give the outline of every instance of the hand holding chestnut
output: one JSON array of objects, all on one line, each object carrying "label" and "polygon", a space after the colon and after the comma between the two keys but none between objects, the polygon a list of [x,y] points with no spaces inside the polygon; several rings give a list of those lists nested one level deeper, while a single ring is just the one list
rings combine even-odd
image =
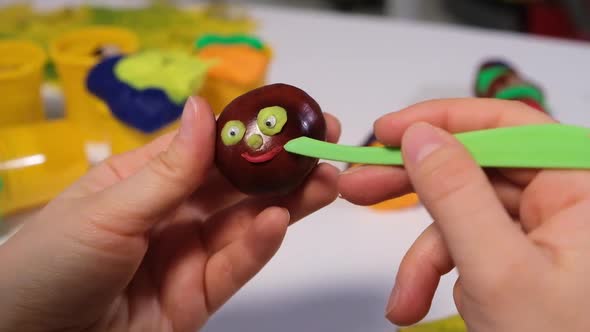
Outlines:
[{"label": "hand holding chestnut", "polygon": [[[185,107],[179,131],[161,137],[144,147],[109,159],[92,170],[25,223],[23,227],[0,248],[0,331],[190,331],[196,331],[270,260],[280,246],[288,226],[336,200],[337,169],[326,164],[313,167],[303,183],[288,195],[262,200],[247,196],[230,185],[214,166],[216,132],[213,112],[203,100],[190,98]],[[339,124],[333,116],[325,115],[327,139],[336,142],[339,135]],[[278,123],[285,118],[271,109],[265,112],[265,121],[274,116]]]}]

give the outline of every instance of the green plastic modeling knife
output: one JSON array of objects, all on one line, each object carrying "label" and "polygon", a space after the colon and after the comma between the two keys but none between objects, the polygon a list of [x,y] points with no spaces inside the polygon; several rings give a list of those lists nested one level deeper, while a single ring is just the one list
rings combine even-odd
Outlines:
[{"label": "green plastic modeling knife", "polygon": [[[590,169],[590,128],[559,124],[543,124],[489,129],[455,134],[456,138],[466,147],[481,167],[514,168],[549,168],[572,169]],[[379,165],[403,165],[403,159],[400,149],[389,147],[377,147],[349,146],[334,144],[305,137],[301,137],[290,141],[285,146],[285,150],[292,153],[320,159],[352,163]]]}]

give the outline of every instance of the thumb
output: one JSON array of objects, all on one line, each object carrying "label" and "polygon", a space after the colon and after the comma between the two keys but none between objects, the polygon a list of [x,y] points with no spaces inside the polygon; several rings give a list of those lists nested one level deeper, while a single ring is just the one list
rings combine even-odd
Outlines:
[{"label": "thumb", "polygon": [[90,197],[93,201],[88,203],[102,211],[94,211],[97,215],[106,216],[99,222],[108,223],[107,229],[117,229],[120,233],[131,235],[146,232],[167,214],[180,205],[188,195],[195,191],[204,180],[213,163],[215,135],[215,119],[208,105],[203,100],[190,97],[187,102],[181,118],[180,129],[166,150],[161,152],[141,169],[131,176],[97,194]]},{"label": "thumb", "polygon": [[[526,243],[524,234],[518,229],[501,203],[484,172],[476,163],[466,148],[449,133],[425,123],[420,123],[412,126],[406,131],[402,139],[402,148],[405,164],[411,181],[421,200],[438,225],[455,263],[460,270],[465,267],[479,267],[492,261],[501,262],[518,248]],[[498,247],[500,241],[504,244]]]}]

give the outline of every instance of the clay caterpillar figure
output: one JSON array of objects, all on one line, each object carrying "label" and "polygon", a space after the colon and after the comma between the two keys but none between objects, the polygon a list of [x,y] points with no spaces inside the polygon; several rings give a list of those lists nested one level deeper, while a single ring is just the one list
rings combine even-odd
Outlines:
[{"label": "clay caterpillar figure", "polygon": [[475,81],[474,93],[476,97],[485,98],[492,98],[510,100],[518,100],[542,112],[549,113],[548,109],[545,102],[545,97],[541,88],[521,75],[515,68],[506,62],[497,60],[491,60],[483,63],[478,69]]}]

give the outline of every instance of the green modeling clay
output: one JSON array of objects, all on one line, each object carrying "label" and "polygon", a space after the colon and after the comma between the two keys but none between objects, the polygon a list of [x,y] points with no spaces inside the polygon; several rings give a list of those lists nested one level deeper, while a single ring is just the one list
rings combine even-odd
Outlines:
[{"label": "green modeling clay", "polygon": [[255,37],[246,35],[236,35],[226,36],[209,34],[202,37],[196,42],[196,46],[197,50],[199,50],[213,44],[221,44],[228,45],[243,44],[248,45],[256,49],[261,50],[265,47],[262,41]]},{"label": "green modeling clay", "polygon": [[489,68],[483,69],[479,74],[477,81],[477,92],[483,93],[488,90],[491,84],[499,77],[505,74],[511,70],[504,66],[494,66]]},{"label": "green modeling clay", "polygon": [[532,99],[536,101],[540,104],[544,104],[544,98],[542,93],[539,89],[534,86],[530,85],[519,85],[517,86],[511,86],[501,90],[496,93],[495,98],[502,99],[515,100],[528,98]]},{"label": "green modeling clay", "polygon": [[181,52],[169,51],[158,51],[154,50],[143,52],[125,57],[115,66],[115,74],[119,80],[139,90],[151,88],[155,88],[163,90],[174,103],[181,104],[190,96],[200,89],[203,84],[208,69],[211,63],[202,61],[192,55]]},{"label": "green modeling clay", "polygon": [[516,71],[514,67],[501,60],[489,60],[479,66],[475,82],[475,96],[482,98],[492,98],[506,100],[517,100],[522,102],[529,106],[545,113],[550,114],[545,101],[544,93],[538,85],[524,77]]}]

